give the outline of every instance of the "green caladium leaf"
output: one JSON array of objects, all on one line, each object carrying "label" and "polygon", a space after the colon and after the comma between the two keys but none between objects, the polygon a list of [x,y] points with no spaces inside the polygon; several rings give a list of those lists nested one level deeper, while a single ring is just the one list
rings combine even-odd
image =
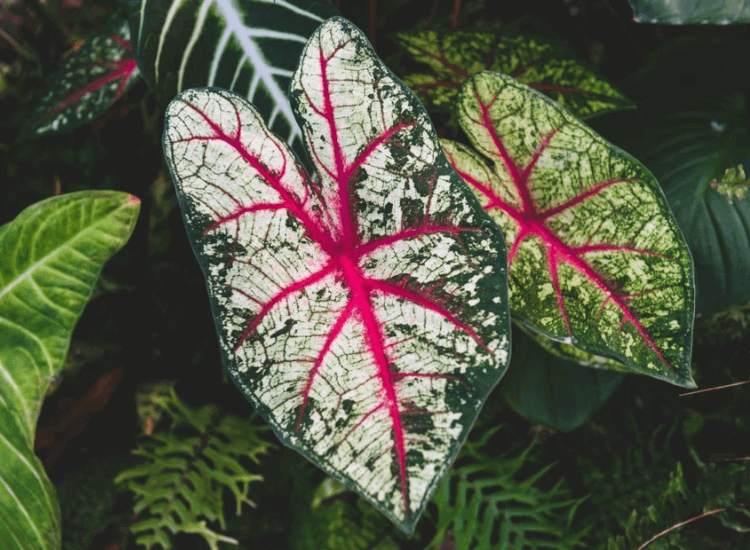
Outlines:
[{"label": "green caladium leaf", "polygon": [[520,414],[532,420],[562,431],[573,430],[591,417],[601,405],[609,399],[624,378],[624,374],[596,368],[587,368],[576,363],[549,354],[539,344],[533,334],[528,334],[521,328],[513,327],[513,351],[511,363],[502,385],[503,392],[509,404]]},{"label": "green caladium leaf", "polygon": [[502,229],[508,246],[510,306],[514,318],[532,330],[590,353],[615,359],[640,372],[681,386],[694,387],[690,369],[694,300],[694,288],[691,255],[655,179],[637,160],[604,140],[560,106],[508,76],[484,71],[463,84],[458,101],[459,122],[481,155],[458,143],[442,142],[449,159]]},{"label": "green caladium leaf", "polygon": [[434,72],[427,74],[414,74],[406,76],[405,81],[428,107],[451,110],[456,100],[461,84],[472,75],[483,70],[490,70],[507,74],[542,92],[570,110],[576,117],[583,118],[635,106],[603,78],[580,61],[558,57],[551,45],[537,39],[523,36],[499,37],[492,33],[457,31],[440,33],[433,31],[421,31],[412,33],[397,33],[397,38],[404,50],[416,60],[430,66]]},{"label": "green caladium leaf", "polygon": [[268,122],[270,129],[302,152],[300,130],[295,120],[287,94],[289,82],[308,37],[328,17],[336,15],[337,10],[329,0],[140,0],[132,3],[131,29],[137,58],[145,78],[163,101],[168,103],[179,91],[198,86],[217,86],[237,92],[253,103]]},{"label": "green caladium leaf", "polygon": [[361,494],[408,533],[412,530],[437,482],[453,460],[486,397],[507,367],[509,342],[504,241],[501,234],[443,155],[434,128],[419,101],[379,60],[362,33],[343,18],[331,18],[311,36],[292,80],[291,97],[318,178],[307,175],[286,145],[266,128],[257,109],[232,92],[213,89],[188,90],[179,95],[167,109],[164,148],[194,250],[206,275],[224,362],[235,383],[273,428],[282,441]]},{"label": "green caladium leaf", "polygon": [[68,132],[99,117],[117,101],[138,79],[140,74],[132,49],[128,22],[115,17],[105,33],[95,37],[71,54],[53,78],[48,92],[40,101],[24,131],[22,137]]},{"label": "green caladium leaf", "polygon": [[731,167],[726,169],[723,176],[720,181],[712,180],[710,183],[711,187],[716,190],[719,194],[726,196],[730,204],[736,199],[743,200],[747,195],[750,183],[745,174],[743,165],[739,164],[737,168]]},{"label": "green caladium leaf", "polygon": [[667,24],[681,25],[690,24],[714,24],[725,25],[735,23],[750,23],[750,6],[743,0],[627,0],[634,12],[634,20],[640,23]]},{"label": "green caladium leaf", "polygon": [[139,199],[124,193],[109,191],[87,191],[47,199],[24,210],[16,219],[0,228],[0,393],[0,548],[11,550],[55,550],[60,548],[61,537],[59,507],[54,489],[33,449],[36,423],[47,389],[62,369],[73,329],[92,291],[104,262],[127,242],[135,223],[139,209]]}]

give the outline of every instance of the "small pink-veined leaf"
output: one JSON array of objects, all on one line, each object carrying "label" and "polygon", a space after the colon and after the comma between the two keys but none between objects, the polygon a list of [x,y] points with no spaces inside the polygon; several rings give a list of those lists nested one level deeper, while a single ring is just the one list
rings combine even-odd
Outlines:
[{"label": "small pink-veined leaf", "polygon": [[291,100],[318,177],[308,177],[288,147],[267,129],[255,107],[231,92],[209,88],[186,90],[166,110],[165,151],[193,247],[206,275],[224,361],[235,383],[275,430],[278,438],[363,495],[405,531],[411,531],[438,481],[458,452],[485,398],[507,368],[510,329],[506,293],[506,255],[502,234],[445,158],[429,118],[415,96],[380,62],[362,33],[343,18],[332,18],[316,30],[305,48],[291,86]]},{"label": "small pink-veined leaf", "polygon": [[690,253],[655,178],[634,158],[609,143],[554,102],[508,76],[483,71],[464,84],[458,100],[458,120],[480,154],[449,140],[442,143],[449,159],[502,229],[508,246],[510,307],[513,317],[533,330],[592,354],[612,358],[642,373],[687,387],[694,387],[690,369],[694,300],[693,268]]},{"label": "small pink-veined leaf", "polygon": [[137,81],[140,74],[133,53],[128,22],[124,20],[114,19],[107,32],[92,39],[70,55],[53,79],[48,92],[41,100],[30,121],[23,132],[23,136],[38,136],[47,134],[68,132],[99,117],[113,104]]},{"label": "small pink-veined leaf", "polygon": [[473,74],[486,69],[510,75],[545,94],[570,110],[575,116],[582,118],[635,107],[631,102],[595,71],[580,61],[559,55],[550,44],[525,36],[498,36],[492,33],[472,31],[454,31],[439,33],[435,31],[421,31],[410,33],[398,33],[397,38],[406,52],[416,60],[430,66],[434,72],[430,74],[412,74],[405,77],[405,81],[430,108],[451,109],[462,83]]}]

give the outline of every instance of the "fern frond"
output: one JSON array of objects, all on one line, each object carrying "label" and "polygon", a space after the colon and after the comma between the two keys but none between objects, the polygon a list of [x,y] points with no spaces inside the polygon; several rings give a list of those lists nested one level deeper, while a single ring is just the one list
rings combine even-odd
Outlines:
[{"label": "fern frond", "polygon": [[467,442],[457,463],[465,464],[454,468],[442,480],[433,499],[437,507],[437,533],[425,550],[445,548],[446,541],[450,540],[451,548],[458,550],[562,549],[568,549],[585,545],[581,540],[585,533],[568,533],[577,506],[583,501],[569,499],[561,481],[549,490],[540,489],[538,482],[554,464],[548,465],[520,482],[517,478],[522,467],[526,465],[530,448],[514,459],[499,459],[485,455],[480,449],[484,442],[476,443]]},{"label": "fern frond", "polygon": [[250,483],[262,480],[261,476],[248,471],[243,462],[248,459],[257,464],[262,456],[273,446],[263,438],[268,428],[254,425],[249,421],[221,413],[218,407],[209,405],[194,410],[181,401],[170,387],[168,392],[156,397],[156,403],[171,419],[169,430],[155,433],[131,453],[143,458],[143,463],[120,473],[114,482],[123,483],[135,494],[134,513],[140,517],[131,527],[138,544],[151,548],[160,546],[166,550],[172,549],[171,537],[178,533],[194,533],[202,536],[213,550],[218,550],[218,542],[239,543],[235,539],[219,534],[208,527],[206,522],[218,522],[222,530],[226,528],[223,510],[222,493],[227,489],[233,493],[236,504],[236,514],[240,514],[243,503],[255,506],[248,496]]},{"label": "fern frond", "polygon": [[327,478],[314,492],[309,511],[303,518],[304,525],[298,526],[297,536],[292,539],[294,550],[399,550],[399,546],[391,535],[394,530],[389,522],[367,502],[358,497],[343,485],[332,478]]}]

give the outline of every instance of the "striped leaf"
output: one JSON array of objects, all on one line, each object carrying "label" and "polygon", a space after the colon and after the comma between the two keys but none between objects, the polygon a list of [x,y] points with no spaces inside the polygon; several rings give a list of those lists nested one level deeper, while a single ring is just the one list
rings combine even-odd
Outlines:
[{"label": "striped leaf", "polygon": [[722,25],[746,23],[750,23],[750,7],[745,0],[729,0],[715,1],[693,0],[628,0],[634,14],[634,20],[641,23],[681,25],[692,24],[715,24]]},{"label": "striped leaf", "polygon": [[142,0],[133,3],[131,26],[136,55],[145,78],[166,104],[180,91],[196,86],[216,86],[234,91],[252,102],[267,121],[270,129],[301,151],[301,135],[290,106],[287,93],[291,77],[307,39],[326,18],[336,14],[336,10],[328,0]]},{"label": "striped leaf", "polygon": [[560,55],[550,44],[525,36],[498,36],[492,33],[473,31],[452,31],[440,33],[433,31],[420,31],[409,33],[398,33],[397,38],[404,50],[414,59],[429,66],[433,72],[406,75],[405,81],[430,108],[452,110],[462,83],[473,74],[486,69],[510,75],[545,94],[564,106],[577,117],[582,118],[634,107],[632,103],[595,71],[578,60]]},{"label": "striped leaf", "polygon": [[16,219],[0,228],[0,396],[0,540],[2,550],[38,550],[59,549],[61,542],[59,511],[55,491],[33,449],[35,427],[44,397],[50,385],[62,369],[73,329],[93,289],[104,262],[125,244],[133,229],[139,208],[138,199],[124,193],[109,191],[87,191],[47,199],[24,210]]},{"label": "striped leaf", "polygon": [[694,387],[690,369],[694,300],[693,268],[690,253],[656,180],[637,160],[604,140],[559,105],[508,76],[484,71],[463,84],[458,103],[458,120],[480,154],[456,143],[446,141],[443,146],[453,166],[473,188],[483,205],[503,230],[509,250],[509,287],[511,311],[515,319],[534,331],[592,354],[618,360],[635,371],[687,387]]},{"label": "striped leaf", "polygon": [[307,175],[286,145],[266,128],[257,109],[233,93],[215,89],[187,90],[171,102],[166,114],[165,151],[193,246],[206,277],[224,360],[232,379],[285,443],[364,496],[405,531],[411,531],[436,484],[457,453],[488,393],[506,370],[509,347],[504,244],[500,232],[446,160],[428,116],[416,98],[377,58],[363,34],[346,20],[333,17],[316,31],[305,49],[291,86],[292,101],[318,178]]},{"label": "striped leaf", "polygon": [[48,92],[40,101],[22,135],[26,137],[69,132],[80,126],[96,119],[114,104],[137,81],[140,74],[132,51],[128,22],[122,19],[115,18],[103,34],[95,37],[69,56],[57,74],[53,78]]}]

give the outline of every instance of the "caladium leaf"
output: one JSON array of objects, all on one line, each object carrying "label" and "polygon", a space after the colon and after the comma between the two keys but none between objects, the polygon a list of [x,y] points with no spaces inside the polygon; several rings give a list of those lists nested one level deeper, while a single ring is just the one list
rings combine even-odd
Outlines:
[{"label": "caladium leaf", "polygon": [[267,129],[256,109],[234,93],[214,88],[183,91],[167,109],[164,148],[194,249],[206,276],[224,362],[236,384],[273,428],[282,441],[361,494],[405,531],[412,530],[434,487],[455,456],[483,402],[508,365],[509,323],[506,298],[506,258],[503,236],[444,157],[431,122],[418,100],[379,60],[360,31],[343,18],[332,18],[312,34],[291,84],[292,99],[318,178],[308,177],[287,146]]},{"label": "caladium leaf", "polygon": [[750,23],[750,7],[744,0],[627,0],[634,12],[634,20],[640,23],[667,24],[681,25],[690,24],[715,24],[724,25],[736,23]]},{"label": "caladium leaf", "polygon": [[85,191],[51,198],[27,208],[13,221],[0,227],[0,465],[0,548],[11,550],[58,550],[61,540],[59,509],[54,489],[34,451],[35,427],[45,394],[63,367],[72,332],[92,291],[102,266],[129,239],[140,207],[138,199],[124,193],[109,191]]},{"label": "caladium leaf", "polygon": [[70,55],[53,79],[48,92],[40,101],[22,135],[26,137],[68,132],[99,117],[135,83],[140,75],[132,50],[128,21],[116,18],[111,23],[108,31],[92,39]]},{"label": "caladium leaf", "polygon": [[271,130],[301,151],[301,134],[293,114],[287,93],[291,77],[307,39],[324,20],[338,12],[329,0],[137,0],[132,3],[131,27],[137,59],[146,79],[164,103],[168,102],[180,91],[197,86],[217,86],[234,91],[250,100],[266,119]]},{"label": "caladium leaf", "polygon": [[460,86],[471,75],[484,70],[490,70],[507,74],[542,92],[570,110],[576,117],[583,118],[608,112],[635,107],[632,103],[596,72],[578,60],[558,56],[550,44],[525,36],[499,37],[492,33],[480,32],[455,31],[440,33],[433,31],[421,31],[412,33],[397,33],[397,38],[403,47],[414,59],[430,66],[434,71],[430,74],[414,74],[406,76],[404,80],[427,106],[439,109],[451,109],[456,100]]},{"label": "caladium leaf", "polygon": [[575,429],[592,416],[600,406],[608,400],[624,378],[624,374],[595,368],[587,368],[574,362],[551,355],[542,348],[533,333],[527,333],[521,328],[513,327],[513,353],[507,375],[503,379],[502,390],[509,404],[520,414],[532,420],[562,431],[569,431]]},{"label": "caladium leaf", "polygon": [[573,345],[589,353],[615,359],[640,372],[686,387],[694,387],[690,369],[694,300],[694,288],[691,255],[654,177],[634,158],[604,140],[560,106],[508,76],[484,71],[463,84],[458,103],[459,122],[480,154],[454,142],[442,142],[449,159],[502,229],[508,246],[510,307],[515,319],[547,337]]}]

